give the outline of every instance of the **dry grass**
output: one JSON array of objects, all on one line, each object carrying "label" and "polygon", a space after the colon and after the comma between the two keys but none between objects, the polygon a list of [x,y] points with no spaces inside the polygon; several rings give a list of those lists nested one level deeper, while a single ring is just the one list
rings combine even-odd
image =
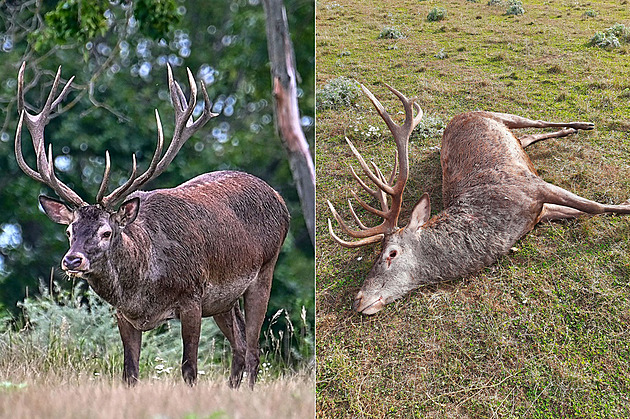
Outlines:
[{"label": "dry grass", "polygon": [[[346,165],[355,163],[342,137],[350,136],[364,156],[387,171],[393,159],[393,148],[389,135],[379,138],[359,137],[351,126],[361,125],[361,133],[384,125],[365,99],[355,107],[317,113],[317,361],[317,416],[323,418],[408,417],[507,418],[626,418],[630,414],[630,217],[604,216],[539,226],[516,245],[519,250],[474,276],[420,290],[371,317],[359,316],[351,310],[351,301],[379,250],[378,246],[353,250],[339,248],[327,237],[325,200],[330,199],[337,208],[345,208],[354,182]],[[629,25],[630,11],[625,1],[570,2],[524,1],[525,15],[506,16],[503,9],[480,2],[395,0],[390,2],[347,0],[323,0],[317,3],[317,86],[344,75],[366,84],[393,114],[401,107],[382,85],[383,81],[411,96],[417,95],[425,113],[448,120],[459,112],[481,109],[514,113],[536,119],[594,121],[597,129],[568,138],[543,142],[527,149],[542,178],[586,197],[611,204],[630,198],[630,88],[629,45],[610,51],[586,46],[593,34],[619,22]],[[412,205],[425,191],[430,192],[434,213],[442,208],[438,144],[441,140],[436,136],[410,144],[411,173],[400,222],[404,225]],[[396,26],[406,37],[389,41],[377,38],[384,26]],[[426,22],[427,13],[434,7],[446,7],[449,16],[442,22]],[[598,11],[595,18],[584,16],[591,9]],[[448,58],[435,57],[443,49]]]},{"label": "dry grass", "polygon": [[214,382],[201,379],[197,387],[191,388],[176,378],[165,380],[146,380],[133,388],[128,388],[118,380],[98,379],[63,379],[50,375],[36,380],[26,379],[13,386],[6,384],[0,390],[0,417],[23,418],[183,418],[191,419],[198,418],[226,419],[231,418],[309,418],[314,416],[313,380],[309,377],[296,377],[277,380],[257,385],[254,391],[244,388],[237,390],[230,389],[224,380]]}]

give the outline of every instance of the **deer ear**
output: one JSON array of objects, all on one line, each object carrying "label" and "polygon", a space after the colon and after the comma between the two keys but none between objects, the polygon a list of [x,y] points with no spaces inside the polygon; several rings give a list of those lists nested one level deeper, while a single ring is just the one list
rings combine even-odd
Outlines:
[{"label": "deer ear", "polygon": [[428,193],[425,193],[414,207],[412,213],[409,224],[407,225],[407,229],[414,231],[418,229],[427,222],[430,217],[431,212],[430,203],[430,199]]},{"label": "deer ear", "polygon": [[122,228],[132,223],[136,218],[138,214],[140,203],[140,199],[136,197],[126,201],[121,205],[119,209],[113,216],[114,221]]},{"label": "deer ear", "polygon": [[68,225],[72,222],[74,218],[74,214],[72,210],[62,202],[44,195],[40,195],[39,200],[40,204],[49,218],[56,223]]}]

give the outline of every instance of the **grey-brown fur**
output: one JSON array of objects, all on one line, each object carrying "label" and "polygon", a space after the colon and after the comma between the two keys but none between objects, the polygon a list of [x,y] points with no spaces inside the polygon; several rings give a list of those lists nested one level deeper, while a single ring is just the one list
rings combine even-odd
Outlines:
[{"label": "grey-brown fur", "polygon": [[[232,345],[233,361],[230,385],[237,387],[246,368],[252,388],[256,377],[258,362],[258,338],[269,298],[273,269],[289,226],[289,214],[281,197],[268,185],[256,177],[241,172],[223,171],[201,175],[173,189],[165,189],[133,193],[115,214],[94,205],[80,207],[73,212],[70,227],[72,245],[61,266],[66,270],[74,255],[83,255],[90,270],[70,272],[84,278],[97,293],[117,309],[118,321],[125,352],[124,378],[131,384],[137,380],[141,331],[150,330],[170,318],[181,318],[184,349],[182,372],[185,380],[192,384],[196,381],[197,347],[201,317],[213,316]],[[129,223],[121,213],[135,201],[139,203],[138,216]],[[54,214],[60,210],[44,198],[41,203],[54,221],[61,222]],[[98,233],[112,229],[109,245]],[[243,295],[246,320],[242,318],[238,301]]]}]

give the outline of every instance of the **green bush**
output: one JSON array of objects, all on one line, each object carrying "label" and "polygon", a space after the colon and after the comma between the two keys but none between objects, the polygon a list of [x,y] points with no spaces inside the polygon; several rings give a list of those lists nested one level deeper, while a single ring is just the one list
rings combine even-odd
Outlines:
[{"label": "green bush", "polygon": [[381,31],[378,37],[378,39],[399,39],[404,38],[404,35],[397,28],[393,27],[384,27]]},{"label": "green bush", "polygon": [[616,48],[621,46],[621,43],[630,43],[630,30],[624,25],[618,23],[602,32],[598,32],[591,38],[590,43],[591,46],[596,46],[602,48]]},{"label": "green bush", "polygon": [[525,13],[522,2],[519,0],[510,0],[506,11],[506,15],[521,15]]},{"label": "green bush", "polygon": [[447,12],[445,8],[440,7],[436,7],[431,10],[427,16],[427,21],[433,22],[436,21],[440,21],[446,19],[447,15]]},{"label": "green bush", "polygon": [[316,94],[317,100],[317,109],[338,109],[354,105],[361,93],[360,86],[355,80],[341,76],[331,80],[322,88],[317,90]]}]

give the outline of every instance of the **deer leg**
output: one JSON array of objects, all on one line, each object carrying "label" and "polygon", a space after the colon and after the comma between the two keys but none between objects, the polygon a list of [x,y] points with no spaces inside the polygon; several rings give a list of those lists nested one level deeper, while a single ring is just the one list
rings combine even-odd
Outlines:
[{"label": "deer leg", "polygon": [[561,130],[555,132],[538,134],[529,135],[525,135],[517,138],[520,142],[522,147],[525,148],[530,145],[536,142],[552,138],[558,138],[566,136],[577,133],[577,130],[573,128],[569,128]]},{"label": "deer leg", "polygon": [[528,128],[536,128],[559,127],[589,130],[594,129],[594,124],[590,122],[551,122],[539,120],[534,120],[511,114],[491,112],[487,112],[488,116],[496,120],[501,122],[511,129]]},{"label": "deer leg", "polygon": [[624,214],[630,214],[630,204],[612,205],[602,204],[579,196],[562,188],[545,182],[541,191],[542,199],[545,204],[553,204],[574,209],[589,214],[615,213]]},{"label": "deer leg", "polygon": [[260,356],[259,351],[259,341],[260,333],[267,309],[270,293],[274,267],[277,258],[277,254],[276,257],[262,266],[255,281],[247,289],[244,294],[244,306],[246,318],[246,339],[247,343],[246,360],[246,369],[249,379],[249,388],[253,389],[257,376]]},{"label": "deer leg", "polygon": [[201,317],[202,311],[200,305],[196,304],[192,307],[188,307],[180,311],[179,316],[181,323],[181,331],[183,343],[182,374],[184,381],[191,386],[195,386],[197,379],[197,366],[198,348],[201,329]]},{"label": "deer leg", "polygon": [[551,204],[545,203],[536,223],[546,221],[551,221],[576,218],[586,214],[585,212],[572,208],[555,204]]},{"label": "deer leg", "polygon": [[142,332],[138,330],[120,313],[116,311],[116,317],[119,331],[123,345],[124,358],[123,379],[129,386],[133,386],[137,384],[139,372],[139,359],[141,348]]},{"label": "deer leg", "polygon": [[229,384],[231,388],[237,388],[240,386],[245,366],[246,345],[245,328],[245,323],[239,306],[237,301],[232,310],[214,316],[216,324],[229,341],[232,349],[232,359],[231,372],[229,380]]}]

